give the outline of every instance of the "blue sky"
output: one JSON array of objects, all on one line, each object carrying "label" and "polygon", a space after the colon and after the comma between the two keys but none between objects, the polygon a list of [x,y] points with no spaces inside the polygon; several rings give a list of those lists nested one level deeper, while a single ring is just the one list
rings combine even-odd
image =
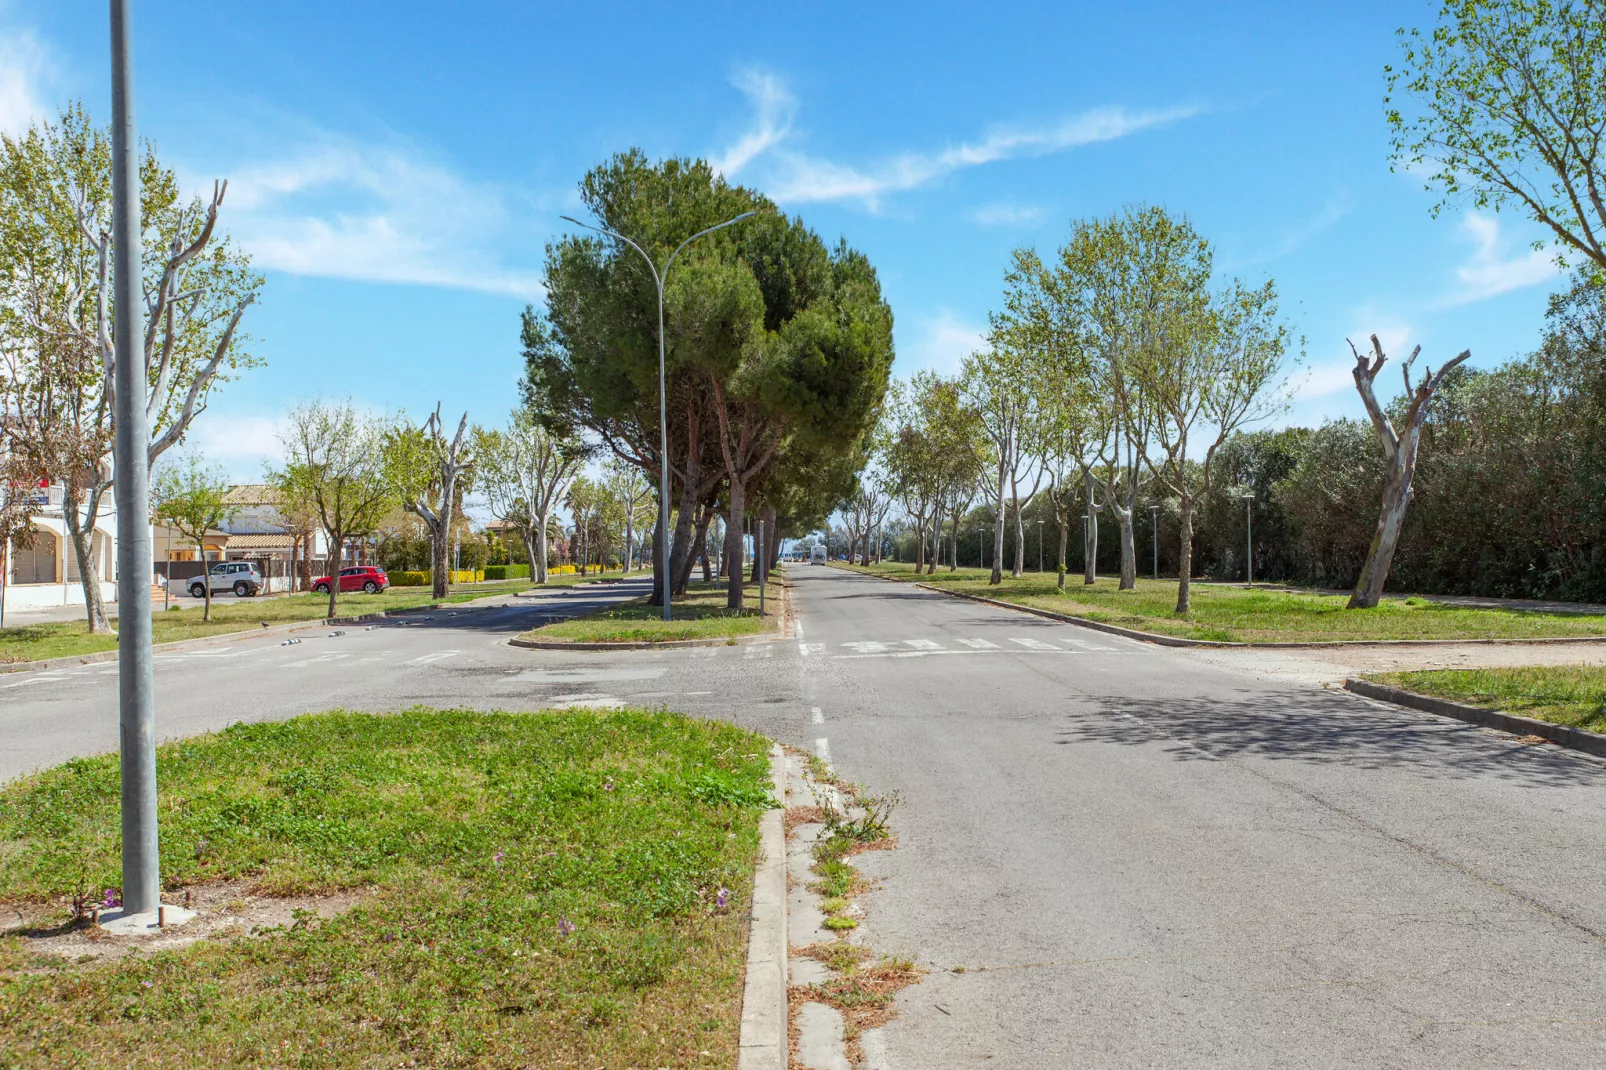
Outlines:
[{"label": "blue sky", "polygon": [[[277,2],[265,5],[135,0],[137,124],[195,189],[229,178],[223,225],[252,252],[269,282],[246,322],[266,366],[227,386],[195,430],[199,446],[242,478],[257,476],[286,406],[319,393],[421,416],[438,401],[481,422],[498,423],[517,399],[519,309],[539,297],[543,246],[578,207],[573,188],[586,169],[621,148],[709,157],[832,240],[843,236],[876,263],[895,316],[899,375],[925,366],[950,371],[980,340],[1010,249],[1024,243],[1050,251],[1066,238],[1069,220],[1147,201],[1187,213],[1215,246],[1221,273],[1278,280],[1287,312],[1308,340],[1308,374],[1287,421],[1359,414],[1344,338],[1379,332],[1394,357],[1419,343],[1433,365],[1467,347],[1482,366],[1532,349],[1557,270],[1527,246],[1538,232],[1518,216],[1429,211],[1434,197],[1388,166],[1382,67],[1396,56],[1395,28],[1432,21],[1429,4],[1044,4],[584,5]],[[104,0],[0,0],[0,129],[14,130],[79,98],[102,120],[109,111]]]}]

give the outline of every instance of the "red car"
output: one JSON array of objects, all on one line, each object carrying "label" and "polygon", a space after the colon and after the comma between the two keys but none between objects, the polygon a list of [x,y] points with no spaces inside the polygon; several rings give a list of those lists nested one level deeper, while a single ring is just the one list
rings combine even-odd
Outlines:
[{"label": "red car", "polygon": [[[356,566],[340,570],[339,591],[360,591],[371,594],[384,590],[390,585],[385,571],[374,566]],[[327,575],[316,579],[313,584],[313,590],[318,593],[325,594],[329,593],[330,579]]]}]

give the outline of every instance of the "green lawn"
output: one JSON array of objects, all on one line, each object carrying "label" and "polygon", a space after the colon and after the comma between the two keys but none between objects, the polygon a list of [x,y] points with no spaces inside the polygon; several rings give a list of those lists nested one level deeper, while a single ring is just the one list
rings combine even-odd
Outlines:
[{"label": "green lawn", "polygon": [[1375,674],[1367,679],[1405,690],[1597,732],[1606,732],[1606,666],[1564,667],[1535,667],[1440,670]]},{"label": "green lawn", "polygon": [[1119,591],[1117,577],[1100,576],[1095,586],[1083,586],[1080,574],[1068,574],[1064,591],[1058,591],[1054,574],[1030,573],[992,588],[985,570],[969,568],[916,576],[912,565],[887,563],[857,570],[904,580],[920,580],[943,588],[990,597],[1144,631],[1192,639],[1257,643],[1378,639],[1396,640],[1489,638],[1494,639],[1606,635],[1606,617],[1465,608],[1415,598],[1386,600],[1373,610],[1346,610],[1346,597],[1197,584],[1192,589],[1192,610],[1186,618],[1174,615],[1177,581],[1139,579],[1135,591]]},{"label": "green lawn", "polygon": [[[225,932],[180,949],[148,952],[92,965],[39,954],[24,934],[0,936],[0,1063],[8,1067],[112,1066],[195,1067],[726,1067],[735,1066],[752,868],[769,784],[766,740],[732,726],[639,710],[499,714],[415,709],[391,716],[335,712],[251,725],[165,745],[158,752],[163,875],[170,902],[187,887],[246,877],[265,895],[350,890],[356,902],[332,919],[309,917],[264,933]],[[0,788],[0,906],[54,926],[69,915],[65,897],[119,886],[118,758],[112,755],[67,764]]]},{"label": "green lawn", "polygon": [[523,634],[524,640],[592,642],[660,642],[677,640],[730,638],[780,630],[783,615],[782,582],[774,573],[767,578],[765,614],[760,619],[758,607],[758,585],[750,581],[744,585],[745,608],[735,613],[726,608],[727,591],[699,581],[689,585],[687,596],[672,603],[672,620],[667,624],[661,619],[662,608],[647,605],[645,598],[598,611],[588,615],[538,628]]},{"label": "green lawn", "polygon": [[[324,619],[327,612],[327,595],[307,594],[239,599],[228,593],[214,597],[211,622],[203,623],[201,607],[161,611],[161,600],[157,598],[153,632],[156,643],[218,635],[260,627],[263,621],[271,625]],[[82,619],[66,622],[52,622],[0,629],[0,663],[38,660],[116,650],[116,636],[90,636]],[[435,603],[428,587],[393,587],[372,596],[352,591],[338,596],[337,615],[348,616],[412,608]],[[527,579],[459,586],[441,602],[456,603],[527,590],[533,586]],[[551,577],[550,586],[564,586],[620,576],[617,572],[601,575]],[[195,604],[184,598],[185,606]]]}]

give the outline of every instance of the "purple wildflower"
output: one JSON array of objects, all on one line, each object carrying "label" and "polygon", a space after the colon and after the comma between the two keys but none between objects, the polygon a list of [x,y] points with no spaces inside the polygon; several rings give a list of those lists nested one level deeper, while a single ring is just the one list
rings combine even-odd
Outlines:
[{"label": "purple wildflower", "polygon": [[727,906],[730,894],[728,889],[721,887],[718,891],[716,897],[716,904],[718,908],[723,909]]},{"label": "purple wildflower", "polygon": [[120,906],[121,902],[120,898],[113,889],[109,888],[105,890],[103,902],[103,907],[110,908]]},{"label": "purple wildflower", "polygon": [[501,851],[497,851],[493,856],[493,863],[500,868],[505,857],[505,852]]},{"label": "purple wildflower", "polygon": [[141,982],[143,987],[148,988],[153,988],[153,983],[147,979],[146,981]]},{"label": "purple wildflower", "polygon": [[559,935],[565,937],[575,932],[577,928],[571,921],[565,917],[560,917],[557,927]]},{"label": "purple wildflower", "polygon": [[615,787],[614,780],[610,777],[605,780],[603,787],[605,791],[612,792]]}]

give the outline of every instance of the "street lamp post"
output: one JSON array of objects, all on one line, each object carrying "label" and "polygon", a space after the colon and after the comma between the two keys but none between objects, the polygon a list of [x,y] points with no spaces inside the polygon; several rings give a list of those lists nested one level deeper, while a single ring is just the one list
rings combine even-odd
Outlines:
[{"label": "street lamp post", "polygon": [[1150,507],[1151,513],[1151,527],[1153,542],[1153,577],[1158,581],[1158,513],[1160,506],[1154,505]]},{"label": "street lamp post", "polygon": [[1041,574],[1044,570],[1043,526],[1044,520],[1040,519],[1036,522],[1039,529],[1039,571]]},{"label": "street lamp post", "polygon": [[1254,497],[1254,493],[1251,489],[1239,496],[1246,502],[1246,586],[1253,587],[1252,552],[1252,504]]},{"label": "street lamp post", "polygon": [[695,239],[757,214],[751,211],[695,233],[680,243],[665,263],[664,270],[660,273],[652,258],[641,245],[619,233],[581,222],[571,217],[561,216],[566,221],[625,242],[641,254],[652,272],[657,292],[659,329],[660,443],[660,507],[659,526],[663,543],[660,554],[663,588],[663,621],[671,621],[671,587],[669,520],[669,454],[667,442],[667,397],[665,371],[664,284],[668,272],[679,253]]}]

